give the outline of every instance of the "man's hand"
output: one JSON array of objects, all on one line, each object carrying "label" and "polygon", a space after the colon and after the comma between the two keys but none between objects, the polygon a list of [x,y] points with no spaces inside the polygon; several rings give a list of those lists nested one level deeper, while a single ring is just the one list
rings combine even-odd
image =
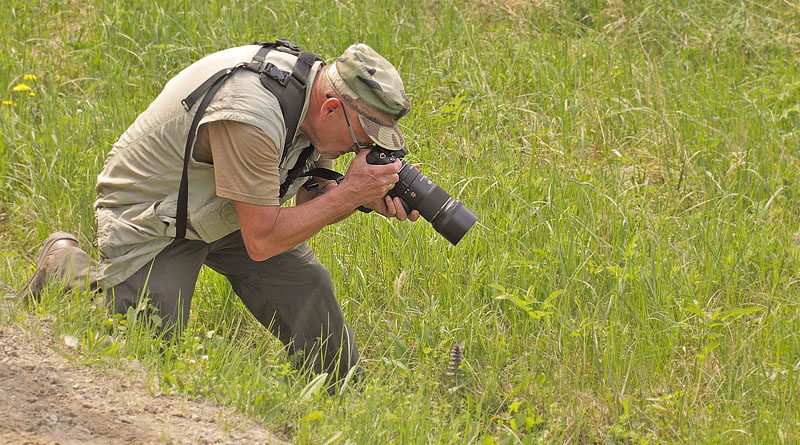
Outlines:
[{"label": "man's hand", "polygon": [[[401,221],[403,221],[407,219],[413,222],[419,219],[420,215],[417,210],[413,210],[409,213],[407,213],[400,198],[392,198],[388,195],[380,199],[367,206],[384,216],[389,218],[394,217]],[[419,164],[412,164],[414,168],[419,169]]]},{"label": "man's hand", "polygon": [[387,195],[367,207],[371,208],[382,215],[389,218],[393,217],[401,221],[403,221],[407,219],[411,221],[416,221],[420,215],[417,210],[413,210],[409,213],[406,212],[400,198],[392,198]]},{"label": "man's hand", "polygon": [[341,184],[332,191],[342,197],[351,205],[353,209],[361,205],[369,207],[379,202],[383,202],[383,198],[399,179],[398,173],[403,164],[398,160],[391,164],[381,165],[373,165],[366,162],[366,156],[369,150],[361,150],[352,161]]}]

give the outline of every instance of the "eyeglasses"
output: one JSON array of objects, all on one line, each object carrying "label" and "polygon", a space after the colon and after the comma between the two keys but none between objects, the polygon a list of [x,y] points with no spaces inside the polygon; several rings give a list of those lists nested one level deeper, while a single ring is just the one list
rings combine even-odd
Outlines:
[{"label": "eyeglasses", "polygon": [[[349,148],[354,149],[356,148],[360,150],[363,149],[373,149],[375,146],[375,144],[363,144],[359,143],[355,135],[343,103],[340,99],[336,98],[340,102],[345,119],[354,144]],[[330,95],[326,95],[327,98],[334,98],[334,97]]]}]

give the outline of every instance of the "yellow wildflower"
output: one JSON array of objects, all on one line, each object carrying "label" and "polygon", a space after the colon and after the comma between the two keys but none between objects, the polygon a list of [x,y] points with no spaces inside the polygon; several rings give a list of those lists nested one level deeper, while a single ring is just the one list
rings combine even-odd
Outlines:
[{"label": "yellow wildflower", "polygon": [[12,88],[11,91],[14,93],[26,91],[30,91],[31,87],[23,83],[20,83]]},{"label": "yellow wildflower", "polygon": [[17,104],[16,103],[10,100],[3,100],[2,102],[2,106],[3,105],[13,106]]},{"label": "yellow wildflower", "polygon": [[29,96],[32,97],[36,95],[35,93],[31,91],[31,92],[28,93]]},{"label": "yellow wildflower", "polygon": [[25,74],[23,77],[23,79],[29,81],[33,81],[37,80],[37,77],[33,74]]}]

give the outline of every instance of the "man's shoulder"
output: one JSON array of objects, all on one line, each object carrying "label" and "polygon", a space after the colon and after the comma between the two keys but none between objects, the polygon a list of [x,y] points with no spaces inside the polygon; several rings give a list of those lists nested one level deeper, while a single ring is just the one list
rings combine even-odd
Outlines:
[{"label": "man's shoulder", "polygon": [[230,121],[246,124],[264,133],[271,139],[281,146],[285,136],[285,123],[280,104],[276,96],[262,85],[257,74],[242,70],[229,78],[216,94],[214,99],[207,110],[201,122],[204,123],[221,120]]}]

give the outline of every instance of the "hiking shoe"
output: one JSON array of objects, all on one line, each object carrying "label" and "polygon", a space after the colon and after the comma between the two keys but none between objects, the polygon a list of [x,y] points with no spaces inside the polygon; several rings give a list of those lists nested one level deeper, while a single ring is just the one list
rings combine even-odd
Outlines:
[{"label": "hiking shoe", "polygon": [[65,249],[72,247],[78,247],[78,242],[75,236],[66,232],[55,232],[48,236],[39,252],[36,264],[36,269],[33,275],[19,294],[20,298],[28,297],[38,301],[41,293],[48,281],[52,276],[55,271],[55,261],[56,254]]}]

